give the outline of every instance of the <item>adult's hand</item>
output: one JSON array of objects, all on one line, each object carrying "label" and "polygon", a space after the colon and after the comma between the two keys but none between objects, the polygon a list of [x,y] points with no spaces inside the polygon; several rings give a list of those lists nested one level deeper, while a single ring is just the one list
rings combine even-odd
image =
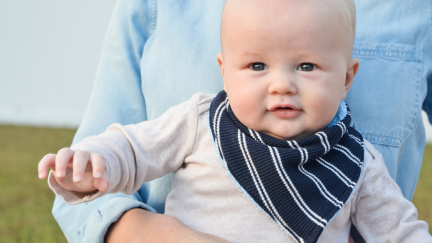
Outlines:
[{"label": "adult's hand", "polygon": [[192,230],[175,217],[155,213],[141,209],[136,208],[128,211],[115,223],[110,227],[106,235],[105,240],[106,243],[126,242],[144,242],[157,243],[161,242],[186,243],[229,243],[229,242],[212,235],[199,232]]}]

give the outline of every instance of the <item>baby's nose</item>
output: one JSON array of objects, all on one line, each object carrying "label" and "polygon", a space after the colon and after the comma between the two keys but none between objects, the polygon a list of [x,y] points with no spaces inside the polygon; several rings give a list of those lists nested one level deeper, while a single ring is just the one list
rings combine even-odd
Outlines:
[{"label": "baby's nose", "polygon": [[269,93],[272,94],[289,94],[293,95],[297,93],[297,88],[295,84],[295,79],[292,75],[286,74],[282,74],[278,75],[275,75],[272,79],[269,86]]}]

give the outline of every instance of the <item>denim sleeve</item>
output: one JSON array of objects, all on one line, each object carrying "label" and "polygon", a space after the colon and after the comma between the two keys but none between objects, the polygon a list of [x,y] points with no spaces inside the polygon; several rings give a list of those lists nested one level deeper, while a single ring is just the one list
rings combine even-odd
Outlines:
[{"label": "denim sleeve", "polygon": [[99,134],[107,129],[107,127],[113,123],[119,123],[123,125],[140,122],[147,119],[145,101],[141,87],[141,79],[140,62],[144,46],[147,40],[155,28],[156,12],[151,0],[119,0],[114,10],[109,26],[93,88],[89,103],[83,119],[74,139],[73,144],[81,141],[86,137]]},{"label": "denim sleeve", "polygon": [[423,60],[429,64],[425,68],[424,66],[425,71],[429,74],[427,78],[427,90],[426,97],[422,105],[422,108],[427,114],[429,122],[430,123],[432,124],[432,58],[432,31],[431,33],[432,27],[432,1],[429,1],[429,20],[430,18],[429,25],[429,29],[424,31],[429,34],[428,35],[428,40],[425,45],[424,50],[426,54],[425,56],[425,60]]},{"label": "denim sleeve", "polygon": [[[74,138],[74,144],[89,136],[98,134],[105,130],[111,123],[119,123],[124,125],[139,122],[147,119],[146,113],[145,102],[141,88],[140,60],[144,46],[155,27],[156,16],[155,5],[151,0],[119,0],[114,10],[109,26],[89,104],[82,122]],[[63,232],[69,242],[103,242],[105,234],[109,226],[114,222],[127,210],[139,207],[152,211],[154,210],[142,202],[147,196],[136,193],[129,196],[118,194],[109,195],[87,204],[71,206],[65,203],[59,198],[55,199],[52,212]]]}]

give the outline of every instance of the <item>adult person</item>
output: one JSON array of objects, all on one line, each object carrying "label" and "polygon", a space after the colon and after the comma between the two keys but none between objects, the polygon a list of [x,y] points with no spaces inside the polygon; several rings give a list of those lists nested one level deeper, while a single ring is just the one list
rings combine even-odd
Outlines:
[{"label": "adult person", "polygon": [[[215,93],[222,89],[222,79],[216,61],[216,53],[220,52],[219,31],[223,0],[198,1],[119,0],[115,8],[108,32],[95,84],[85,117],[74,139],[74,144],[88,136],[100,133],[111,123],[130,124],[157,117],[170,107],[188,99],[196,92]],[[360,59],[361,66],[347,100],[354,115],[353,120],[356,127],[383,155],[390,173],[401,188],[406,198],[411,199],[418,179],[425,141],[421,112],[422,106],[432,118],[432,97],[428,84],[432,85],[432,3],[426,1],[408,2],[403,0],[385,1],[357,0],[357,30],[353,56]],[[87,205],[69,206],[57,198],[53,208],[53,213],[69,242],[111,242],[141,240],[169,242],[175,239],[179,242],[210,241],[218,242],[217,238],[194,232],[172,218],[155,212],[163,213],[165,198],[170,189],[170,176],[144,185],[138,192],[131,196],[120,194],[108,195]]]}]

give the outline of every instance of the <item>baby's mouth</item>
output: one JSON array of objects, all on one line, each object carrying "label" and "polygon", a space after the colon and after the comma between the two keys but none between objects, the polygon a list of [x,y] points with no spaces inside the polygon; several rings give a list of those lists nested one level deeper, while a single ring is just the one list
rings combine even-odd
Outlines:
[{"label": "baby's mouth", "polygon": [[301,110],[295,107],[286,105],[288,106],[276,106],[269,110],[273,113],[273,114],[279,117],[284,118],[295,118],[300,115],[301,111]]},{"label": "baby's mouth", "polygon": [[289,107],[279,107],[274,110],[293,110],[293,108]]}]

